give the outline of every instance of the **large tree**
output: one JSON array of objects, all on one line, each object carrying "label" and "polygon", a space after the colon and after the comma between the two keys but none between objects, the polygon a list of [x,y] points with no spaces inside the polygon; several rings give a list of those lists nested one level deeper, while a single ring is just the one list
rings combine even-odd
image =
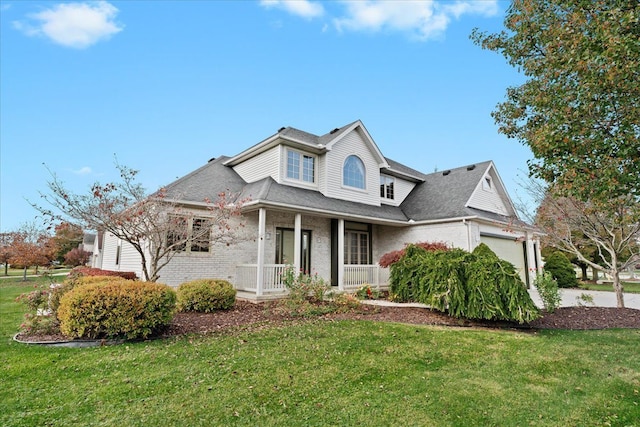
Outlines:
[{"label": "large tree", "polygon": [[508,11],[504,23],[507,29],[497,34],[486,34],[474,29],[471,38],[484,48],[502,53],[510,64],[518,68],[528,79],[520,86],[507,88],[506,101],[499,104],[493,114],[500,132],[529,146],[535,158],[528,163],[532,175],[554,184],[566,194],[596,203],[606,203],[610,198],[631,196],[640,198],[640,32],[640,2],[636,0],[514,0]]},{"label": "large tree", "polygon": [[[625,264],[619,257],[619,245],[631,242],[640,217],[640,47],[640,2],[636,0],[513,0],[505,18],[505,30],[497,34],[489,34],[474,30],[471,38],[484,48],[503,54],[509,63],[519,69],[527,79],[521,86],[507,88],[506,101],[499,104],[492,114],[502,134],[519,141],[530,148],[535,158],[529,162],[529,174],[546,182],[549,186],[559,214],[564,219],[581,217],[574,225],[572,240],[565,238],[568,245],[559,245],[574,254],[582,261],[594,266],[575,243],[575,237],[584,234],[609,260],[609,272],[615,275]],[[623,306],[622,290],[617,277],[618,305]],[[607,233],[609,244],[604,247],[601,232]]]},{"label": "large tree", "polygon": [[168,264],[173,257],[188,244],[201,241],[210,244],[222,242],[227,244],[239,238],[239,231],[242,225],[241,221],[234,222],[232,218],[240,216],[244,201],[233,200],[234,196],[227,192],[218,193],[215,200],[206,199],[199,203],[200,216],[206,216],[206,221],[198,223],[198,227],[186,228],[186,224],[192,223],[195,216],[193,211],[185,208],[177,201],[175,196],[169,201],[164,187],[152,194],[148,194],[144,187],[136,181],[137,171],[116,162],[116,167],[120,175],[120,181],[105,184],[95,183],[87,193],[74,193],[68,190],[56,174],[50,171],[52,179],[48,183],[49,193],[41,193],[42,198],[48,203],[49,207],[31,203],[37,210],[53,221],[65,221],[87,230],[93,230],[103,233],[109,233],[131,245],[140,256],[144,280],[154,282],[159,279],[161,269]]},{"label": "large tree", "polygon": [[12,257],[13,253],[12,244],[16,236],[16,232],[7,232],[5,233],[0,233],[0,264],[4,264],[4,275],[7,276],[8,272],[9,263]]},{"label": "large tree", "polygon": [[66,254],[72,250],[78,248],[83,240],[84,233],[82,228],[68,222],[63,222],[55,226],[55,233],[52,239],[56,246],[56,260],[64,263]]}]

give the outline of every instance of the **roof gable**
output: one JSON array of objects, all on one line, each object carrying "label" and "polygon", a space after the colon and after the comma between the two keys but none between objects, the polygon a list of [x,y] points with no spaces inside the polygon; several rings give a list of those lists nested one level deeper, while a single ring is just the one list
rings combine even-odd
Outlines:
[{"label": "roof gable", "polygon": [[[450,218],[457,218],[471,216],[477,216],[480,209],[469,205],[470,200],[488,171],[494,169],[493,162],[487,161],[481,163],[433,173],[424,176],[424,182],[417,185],[411,193],[406,197],[401,206],[407,217],[416,221],[434,220]],[[508,198],[501,181],[498,185],[502,186],[501,196]],[[508,213],[515,216],[515,209]],[[512,206],[509,199],[507,205]]]}]

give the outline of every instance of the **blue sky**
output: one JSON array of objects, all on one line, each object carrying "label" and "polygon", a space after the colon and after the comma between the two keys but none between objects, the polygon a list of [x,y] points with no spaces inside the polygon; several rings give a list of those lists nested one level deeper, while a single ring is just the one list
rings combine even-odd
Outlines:
[{"label": "blue sky", "polygon": [[524,196],[517,183],[526,172],[526,161],[532,157],[529,149],[499,134],[490,113],[504,97],[506,88],[524,80],[500,55],[476,47],[468,38],[474,26],[489,32],[501,31],[507,2],[497,1],[320,2],[312,1],[124,1],[74,2],[1,0],[0,5],[0,230],[9,232],[34,219],[37,213],[27,201],[37,201],[50,177],[47,166],[74,192],[86,192],[92,183],[117,180],[114,160],[139,171],[140,182],[151,192],[206,163],[212,157],[235,154],[269,136],[285,125],[320,135],[360,118],[385,156],[427,173],[492,159],[513,199]]}]

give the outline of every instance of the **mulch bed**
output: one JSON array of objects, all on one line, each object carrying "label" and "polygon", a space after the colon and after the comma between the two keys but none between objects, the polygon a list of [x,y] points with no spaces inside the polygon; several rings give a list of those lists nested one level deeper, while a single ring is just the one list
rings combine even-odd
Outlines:
[{"label": "mulch bed", "polygon": [[[360,309],[344,313],[332,313],[313,318],[320,320],[365,320],[424,325],[434,325],[462,327],[537,329],[571,329],[575,330],[621,328],[640,328],[640,310],[627,308],[589,307],[571,307],[559,308],[553,313],[544,313],[540,319],[524,325],[513,322],[495,321],[475,321],[455,318],[441,312],[418,307],[376,306],[362,304]],[[253,326],[258,327],[294,321],[299,321],[303,319],[282,314],[273,302],[256,304],[239,300],[233,310],[213,313],[178,313],[163,336],[172,336],[190,333],[210,333],[232,328]]]},{"label": "mulch bed", "polygon": [[[158,338],[168,338],[188,334],[205,334],[242,329],[255,330],[295,322],[307,321],[311,319],[318,321],[353,320],[364,320],[422,325],[435,325],[457,327],[529,330],[550,329],[585,330],[591,329],[628,328],[640,329],[640,310],[627,308],[592,307],[584,306],[559,308],[553,313],[544,313],[541,318],[528,324],[521,325],[515,322],[493,321],[476,321],[451,317],[444,313],[423,308],[395,306],[376,306],[364,304],[358,309],[343,313],[332,313],[310,318],[291,316],[278,309],[277,303],[269,302],[257,304],[239,300],[233,309],[211,313],[177,313],[170,325]],[[52,341],[67,340],[64,336],[18,336],[22,341]]]}]

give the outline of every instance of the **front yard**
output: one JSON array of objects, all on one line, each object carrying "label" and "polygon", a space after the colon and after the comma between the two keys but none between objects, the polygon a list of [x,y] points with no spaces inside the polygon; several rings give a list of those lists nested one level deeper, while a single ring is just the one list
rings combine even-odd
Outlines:
[{"label": "front yard", "polygon": [[0,374],[3,386],[0,390],[0,426],[74,425],[129,426],[293,425],[506,426],[534,425],[539,426],[634,426],[640,418],[640,366],[637,361],[640,330],[565,331],[559,330],[532,332],[410,325],[367,321],[307,321],[262,328],[103,347],[79,349],[28,346],[12,341],[25,308],[14,299],[33,285],[1,281],[0,286]]}]

